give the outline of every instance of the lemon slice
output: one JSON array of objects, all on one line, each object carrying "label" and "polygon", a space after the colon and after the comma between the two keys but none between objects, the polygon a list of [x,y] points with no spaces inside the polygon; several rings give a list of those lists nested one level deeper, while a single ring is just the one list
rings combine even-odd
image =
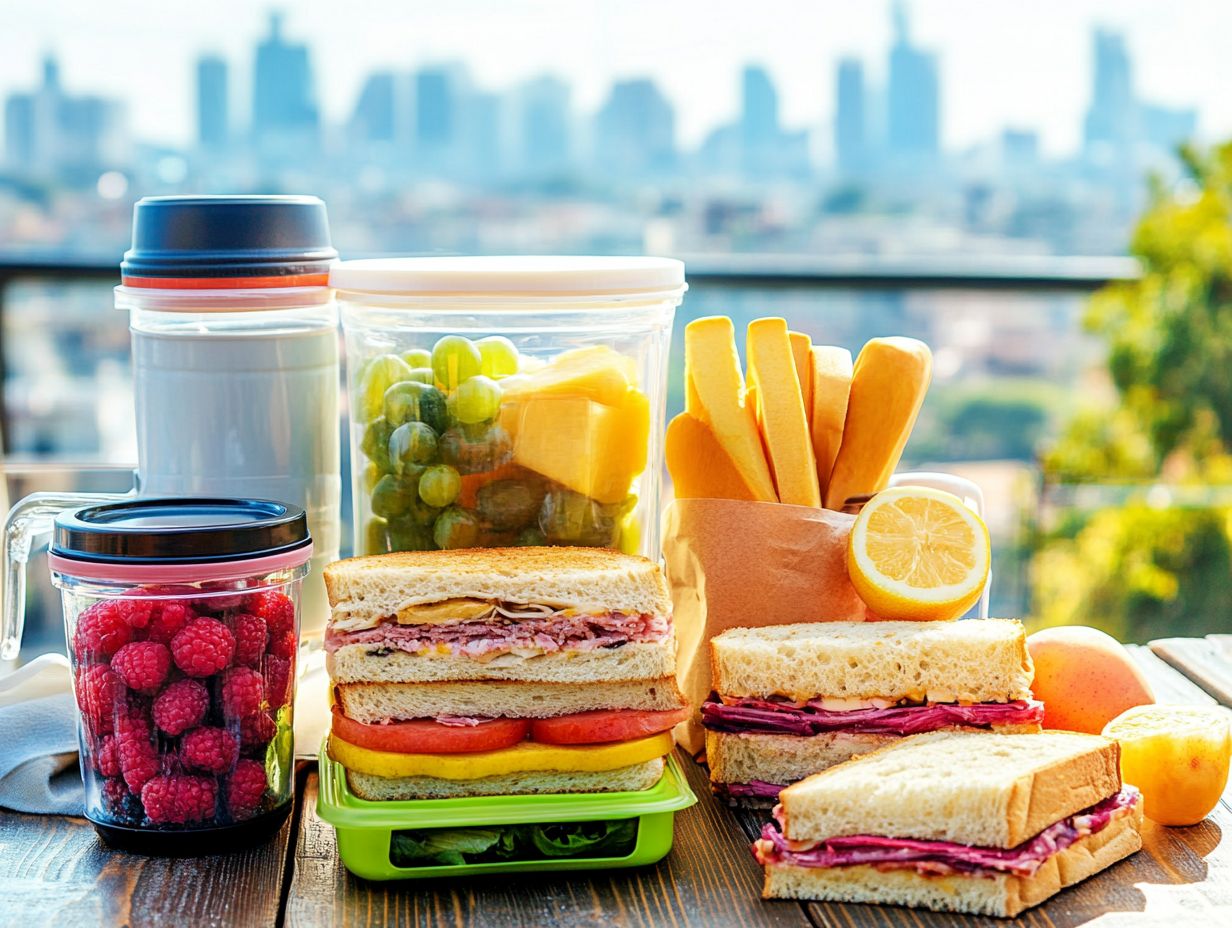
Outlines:
[{"label": "lemon slice", "polygon": [[872,611],[880,618],[907,620],[945,620],[957,618],[979,599],[989,573],[990,546],[987,528],[982,519],[956,496],[943,491],[905,485],[880,492],[866,504],[856,520],[849,539],[848,568],[853,586]]}]

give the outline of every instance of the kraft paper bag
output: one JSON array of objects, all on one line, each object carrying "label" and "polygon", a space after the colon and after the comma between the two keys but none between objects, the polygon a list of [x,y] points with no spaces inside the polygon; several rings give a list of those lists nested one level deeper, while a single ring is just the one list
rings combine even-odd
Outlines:
[{"label": "kraft paper bag", "polygon": [[681,687],[693,710],[692,720],[677,727],[676,739],[695,755],[704,748],[704,734],[697,717],[701,705],[711,690],[709,639],[730,628],[822,621],[864,621],[869,613],[849,581],[846,566],[847,542],[855,516],[830,510],[774,503],[715,499],[685,499],[672,502],[665,511],[663,552],[672,596],[678,651],[677,666]]}]

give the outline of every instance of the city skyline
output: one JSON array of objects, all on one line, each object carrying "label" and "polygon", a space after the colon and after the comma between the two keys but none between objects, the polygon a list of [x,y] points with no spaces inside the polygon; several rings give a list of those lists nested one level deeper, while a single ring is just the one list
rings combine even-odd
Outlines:
[{"label": "city skyline", "polygon": [[[489,4],[470,2],[459,6],[487,10],[492,23],[517,20],[510,40],[529,33],[526,20],[541,22],[550,13],[562,21],[559,53],[545,59],[506,51],[503,64],[468,52],[489,40],[462,42],[450,27],[457,11],[423,18],[441,28],[431,54],[417,53],[422,36],[397,57],[382,53],[388,37],[371,32],[372,55],[347,55],[342,33],[326,44],[319,41],[320,9],[312,4],[297,5],[287,19],[287,34],[307,42],[312,58],[322,122],[334,126],[345,125],[371,71],[407,71],[456,58],[466,64],[478,88],[498,92],[545,71],[571,84],[575,109],[589,115],[601,109],[613,82],[649,76],[677,109],[678,139],[686,148],[700,145],[715,127],[737,117],[742,69],[747,63],[763,67],[777,86],[784,129],[815,132],[834,121],[836,66],[841,57],[863,60],[865,86],[883,91],[891,78],[884,53],[894,41],[889,7],[880,3],[856,10],[822,3],[795,10],[800,20],[841,20],[841,31],[830,22],[816,34],[817,50],[803,54],[790,42],[779,55],[762,54],[770,33],[780,30],[760,22],[731,33],[718,50],[704,48],[703,36],[733,23],[732,9],[719,5],[714,15],[679,38],[677,50],[642,68],[634,64],[627,20],[613,20],[609,8],[585,4],[612,36],[609,46],[579,69],[578,12],[543,2],[520,4],[521,18],[494,15]],[[972,119],[973,100],[988,93],[962,77],[971,68],[972,46],[993,45],[992,34],[978,35],[989,14],[972,14],[960,45],[946,32],[960,3],[912,3],[912,36],[919,49],[937,58],[946,99],[937,130],[943,149],[956,150],[997,137],[1005,128],[1037,130],[1041,151],[1054,155],[1079,147],[1091,83],[1090,31],[1103,20],[1126,20],[1126,42],[1138,66],[1137,81],[1141,94],[1171,106],[1195,104],[1200,111],[1199,131],[1208,134],[1232,123],[1232,104],[1211,100],[1194,73],[1206,59],[1206,43],[1191,43],[1179,66],[1161,70],[1154,49],[1177,33],[1152,27],[1158,15],[1141,4],[1080,3],[1023,17],[1001,16],[1002,26],[1014,24],[1021,65],[999,75],[1005,84],[995,119]],[[55,45],[69,91],[118,95],[126,102],[137,139],[183,146],[191,135],[196,116],[184,102],[192,98],[195,63],[202,54],[219,55],[229,66],[232,112],[252,107],[236,90],[252,84],[252,47],[264,30],[269,8],[247,8],[221,42],[212,39],[213,28],[192,29],[192,18],[173,36],[162,35],[154,53],[164,60],[183,45],[182,33],[202,36],[185,59],[162,69],[163,80],[139,93],[111,91],[122,83],[123,55],[100,75],[91,73],[91,64],[116,36],[105,31],[84,56],[77,53],[78,30],[69,30]],[[39,12],[25,11],[18,17],[13,35],[28,37],[0,62],[0,95],[31,87],[44,46],[35,37]],[[1040,95],[1055,98],[1033,118],[1030,107],[1011,106],[1022,90],[1009,78],[1039,80]],[[1030,55],[1038,19],[1054,23],[1046,63]],[[1226,13],[1199,2],[1185,24],[1192,31]],[[679,79],[686,58],[706,80],[706,93],[690,92],[697,84]],[[667,33],[687,3],[654,19]],[[654,36],[639,45],[638,54],[666,46],[666,37]],[[1065,75],[1069,91],[1059,99],[1046,91]],[[149,110],[159,111],[158,131],[149,131]],[[184,90],[178,103],[168,102],[173,89]],[[40,5],[44,16],[55,11],[55,2]],[[1064,22],[1083,22],[1077,36]],[[1195,78],[1186,97],[1186,77]]]}]

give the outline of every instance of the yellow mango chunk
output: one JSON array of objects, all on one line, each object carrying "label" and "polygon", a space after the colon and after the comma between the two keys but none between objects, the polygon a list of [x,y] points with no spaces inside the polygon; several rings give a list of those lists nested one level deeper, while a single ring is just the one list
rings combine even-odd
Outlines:
[{"label": "yellow mango chunk", "polygon": [[700,405],[700,419],[707,424],[733,463],[742,479],[751,489],[758,501],[778,501],[752,408],[746,401],[743,377],[735,344],[733,324],[728,317],[714,316],[694,320],[685,329],[686,368],[693,382],[696,402]]},{"label": "yellow mango chunk", "polygon": [[565,351],[539,369],[507,379],[502,383],[505,400],[514,400],[532,395],[570,395],[583,397],[608,406],[617,406],[624,402],[626,393],[637,384],[636,364],[633,360],[604,344]]},{"label": "yellow mango chunk", "polygon": [[649,431],[649,407],[647,397],[638,390],[626,389],[616,405],[605,405],[579,395],[534,394],[518,402],[506,403],[502,409],[501,424],[512,436],[514,462],[601,503],[616,503],[625,499],[635,478],[644,471],[647,463]]},{"label": "yellow mango chunk", "polygon": [[802,393],[786,321],[781,318],[765,318],[750,322],[747,334],[748,380],[756,392],[756,415],[779,500],[787,504],[817,507],[821,505],[815,460]]},{"label": "yellow mango chunk", "polygon": [[827,494],[830,475],[842,441],[853,370],[851,353],[844,348],[833,346],[813,346],[810,353],[810,378],[812,382],[812,408],[810,418],[810,426],[820,490],[823,497]]},{"label": "yellow mango chunk", "polygon": [[757,498],[709,427],[699,419],[687,413],[676,416],[669,424],[665,438],[665,454],[667,466],[673,482],[674,494],[677,499],[696,498],[753,500]]}]

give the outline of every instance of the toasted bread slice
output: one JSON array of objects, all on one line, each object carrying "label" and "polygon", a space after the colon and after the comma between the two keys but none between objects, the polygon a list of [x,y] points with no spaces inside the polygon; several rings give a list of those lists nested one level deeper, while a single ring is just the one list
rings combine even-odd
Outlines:
[{"label": "toasted bread slice", "polygon": [[824,622],[730,629],[711,640],[711,664],[713,687],[720,695],[762,697],[780,694],[799,701],[819,697],[947,702],[1002,702],[1031,698],[1030,684],[1034,675],[1021,622],[1007,618],[957,621]]},{"label": "toasted bread slice", "polygon": [[663,775],[664,758],[655,758],[642,763],[606,771],[590,772],[528,772],[488,777],[470,780],[450,780],[425,776],[388,778],[347,770],[347,780],[351,791],[361,798],[376,801],[558,793],[637,791],[652,788]]},{"label": "toasted bread slice", "polygon": [[817,841],[839,836],[867,834],[1013,849],[1050,825],[1115,794],[1121,787],[1118,743],[1095,735],[1050,731],[1037,734],[1010,734],[940,731],[906,737],[863,757],[834,767],[792,785],[780,793],[787,839]]},{"label": "toasted bread slice", "polygon": [[343,684],[336,687],[337,701],[346,717],[365,723],[425,718],[447,715],[487,718],[546,718],[601,709],[621,709],[659,711],[678,709],[686,704],[673,676],[656,679],[609,682],[602,685],[570,683],[532,683],[508,681]]},{"label": "toasted bread slice", "polygon": [[919,874],[913,869],[879,869],[870,865],[812,868],[772,864],[766,867],[763,897],[768,898],[903,905],[935,910],[1010,918],[1120,861],[1141,848],[1142,811],[1140,802],[1125,816],[1115,819],[1099,832],[1082,838],[1066,849],[1049,857],[1032,877],[1010,875]]},{"label": "toasted bread slice", "polygon": [[342,622],[349,629],[371,627],[411,606],[453,599],[492,601],[579,609],[584,612],[615,611],[637,614],[669,615],[672,607],[666,584],[658,565],[647,559],[606,549],[561,547],[524,547],[393,553],[342,560],[325,568],[324,576],[332,611],[331,622]]},{"label": "toasted bread slice", "polygon": [[657,642],[632,642],[615,647],[599,648],[587,651],[569,649],[527,657],[507,652],[484,662],[463,655],[441,654],[420,655],[361,644],[343,646],[327,655],[327,670],[334,683],[420,683],[424,682],[498,680],[547,683],[604,684],[615,681],[652,680],[675,675],[675,640],[671,638]]}]

